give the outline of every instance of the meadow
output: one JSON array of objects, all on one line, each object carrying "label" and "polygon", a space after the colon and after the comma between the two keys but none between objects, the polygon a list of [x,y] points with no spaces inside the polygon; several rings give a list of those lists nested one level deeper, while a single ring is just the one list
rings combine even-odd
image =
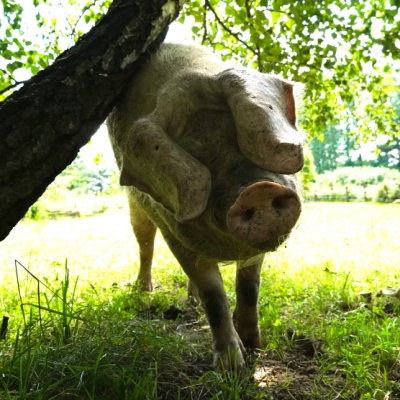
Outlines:
[{"label": "meadow", "polygon": [[[8,317],[8,329],[0,345],[0,399],[329,399],[400,399],[400,296],[397,290],[400,286],[400,204],[350,203],[305,203],[301,220],[289,239],[278,251],[267,255],[264,265],[259,304],[262,336],[265,347],[249,357],[249,375],[239,377],[229,373],[218,374],[211,370],[211,338],[203,312],[186,301],[185,276],[162,240],[161,235],[157,235],[154,269],[155,292],[148,294],[139,294],[134,285],[138,267],[138,249],[131,230],[123,196],[115,195],[112,201],[114,206],[103,213],[88,217],[21,222],[0,245],[0,295],[2,316]],[[221,267],[230,302],[234,306],[234,265],[225,265]]]}]

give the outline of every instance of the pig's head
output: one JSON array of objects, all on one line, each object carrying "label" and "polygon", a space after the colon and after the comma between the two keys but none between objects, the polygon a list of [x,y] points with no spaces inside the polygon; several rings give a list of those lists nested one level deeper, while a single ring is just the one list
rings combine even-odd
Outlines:
[{"label": "pig's head", "polygon": [[301,211],[301,204],[297,191],[297,183],[294,174],[303,167],[302,134],[296,129],[296,115],[293,84],[269,75],[246,71],[230,69],[213,76],[193,72],[177,83],[164,87],[158,98],[156,110],[149,117],[137,120],[127,138],[120,181],[122,185],[132,186],[149,195],[171,213],[185,231],[185,225],[197,224],[198,229],[214,233],[226,239],[245,258],[262,252],[274,250],[285,238],[296,224]]}]

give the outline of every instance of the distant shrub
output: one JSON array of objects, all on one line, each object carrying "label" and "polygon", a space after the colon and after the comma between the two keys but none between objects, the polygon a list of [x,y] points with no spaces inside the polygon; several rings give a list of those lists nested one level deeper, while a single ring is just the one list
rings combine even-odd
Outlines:
[{"label": "distant shrub", "polygon": [[389,199],[389,191],[390,193],[389,187],[385,184],[379,188],[377,196],[377,200],[383,202],[387,202]]},{"label": "distant shrub", "polygon": [[385,184],[379,187],[376,200],[379,202],[391,202],[395,200],[400,199],[400,183],[395,187],[389,187],[389,186]]},{"label": "distant shrub", "polygon": [[384,182],[400,183],[400,171],[393,169],[381,167],[342,167],[344,168],[339,168],[333,171],[328,171],[323,174],[319,175],[317,180],[327,186],[339,183],[343,186],[351,184],[362,187],[366,185],[376,185]]},{"label": "distant shrub", "polygon": [[393,200],[400,199],[400,185],[399,183],[392,193],[392,198]]},{"label": "distant shrub", "polygon": [[316,201],[338,202],[347,202],[356,201],[357,199],[357,195],[353,192],[347,188],[344,189],[346,190],[341,191],[321,192],[318,194],[315,193],[313,197],[309,197],[309,199]]},{"label": "distant shrub", "polygon": [[28,210],[24,216],[24,219],[38,220],[42,220],[47,218],[48,217],[48,213],[43,204],[39,201],[35,203],[28,209]]},{"label": "distant shrub", "polygon": [[332,171],[328,171],[323,174],[315,176],[315,183],[311,184],[308,198],[329,201],[352,201],[356,200],[365,201],[369,201],[373,200],[381,202],[391,202],[400,197],[400,171],[393,169],[381,167],[343,167]]}]

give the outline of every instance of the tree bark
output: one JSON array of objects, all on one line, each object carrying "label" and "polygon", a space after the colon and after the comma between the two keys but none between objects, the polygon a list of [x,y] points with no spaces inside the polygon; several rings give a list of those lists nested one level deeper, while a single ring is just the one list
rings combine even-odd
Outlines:
[{"label": "tree bark", "polygon": [[97,23],[95,27],[78,41],[76,45],[59,56],[53,64],[33,77],[19,90],[15,92],[0,105],[0,241],[5,238],[30,207],[43,193],[47,187],[76,157],[80,148],[87,143],[111,110],[116,100],[127,82],[138,70],[148,54],[156,49],[165,37],[168,26],[177,16],[183,0],[114,0],[108,11]]}]

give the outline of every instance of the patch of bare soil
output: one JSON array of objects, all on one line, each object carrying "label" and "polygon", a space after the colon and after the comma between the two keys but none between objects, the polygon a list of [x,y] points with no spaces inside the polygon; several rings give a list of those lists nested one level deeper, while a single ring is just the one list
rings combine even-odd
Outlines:
[{"label": "patch of bare soil", "polygon": [[[318,358],[323,356],[323,346],[321,342],[309,339],[294,332],[288,332],[289,345],[283,353],[272,352],[259,354],[250,354],[248,358],[249,370],[254,369],[254,374],[247,379],[247,384],[251,385],[252,389],[240,398],[245,400],[258,398],[280,400],[306,400],[326,398],[342,399],[340,392],[345,388],[345,379],[333,371],[328,385],[321,376]],[[173,328],[178,334],[184,335],[185,341],[189,346],[201,343],[202,345],[195,359],[191,360],[183,374],[181,384],[176,379],[174,384],[184,388],[180,393],[182,399],[194,399],[201,398],[201,393],[193,393],[201,389],[201,385],[196,384],[196,388],[188,386],[187,378],[196,383],[208,371],[212,370],[211,340],[209,328],[206,324],[204,316],[198,309],[178,310],[173,306],[164,312],[164,319],[173,319],[177,318]],[[211,398],[213,393],[212,389],[208,388],[203,394],[204,398]],[[165,394],[163,398],[167,399],[172,398]],[[347,395],[347,399],[357,399]]]},{"label": "patch of bare soil", "polygon": [[[355,400],[360,398],[360,394],[355,393],[354,388],[350,387],[343,372],[335,367],[323,368],[325,356],[324,351],[324,342],[317,340],[313,340],[295,332],[288,331],[288,346],[280,352],[271,351],[266,353],[249,355],[248,359],[249,369],[254,369],[254,374],[243,383],[252,386],[250,390],[237,399],[244,400],[258,399],[279,400],[304,400],[337,399]],[[180,395],[182,399],[219,398],[225,397],[214,397],[213,389],[206,389],[199,384],[204,374],[212,369],[211,342],[209,329],[201,312],[193,308],[183,311],[172,308],[166,314],[166,318],[177,315],[179,316],[173,329],[185,337],[185,342],[189,345],[202,343],[204,347],[199,348],[196,359],[191,360],[186,369],[182,374],[181,386],[178,378],[174,383],[181,387]],[[395,370],[389,372],[389,380],[400,381],[400,369]],[[391,392],[387,399],[400,399],[400,393]],[[197,382],[193,387],[188,384],[188,379],[192,382]],[[163,399],[174,398],[167,395]]]},{"label": "patch of bare soil", "polygon": [[[262,399],[273,400],[302,400],[339,399],[353,400],[360,399],[361,394],[356,392],[355,388],[346,378],[345,372],[333,363],[325,353],[323,341],[309,338],[298,332],[288,331],[286,340],[282,341],[285,345],[277,351],[271,351],[248,355],[248,362],[249,370],[254,372],[243,380],[243,387],[249,387],[238,397],[233,397],[242,400]],[[175,370],[174,386],[180,388],[179,395],[181,399],[204,399],[208,398],[225,399],[218,395],[218,388],[213,388],[213,382],[204,378],[212,368],[212,359],[210,330],[201,307],[195,307],[188,304],[179,308],[172,306],[163,312],[163,320],[169,320],[168,329],[169,333],[182,335],[187,346],[198,349],[190,355],[191,359],[183,359],[184,371]],[[400,370],[399,363],[395,363],[388,371],[387,381],[397,383],[392,391],[387,393],[385,400],[400,400]],[[167,400],[176,398],[176,390],[170,390],[167,383],[162,389],[161,398]],[[390,301],[385,303],[384,311],[389,317],[393,313]],[[352,306],[347,309],[347,313],[357,312],[361,308]],[[366,304],[361,305],[372,312],[371,300]]]},{"label": "patch of bare soil", "polygon": [[[345,388],[346,385],[344,377],[334,371],[329,371],[330,377],[326,376],[322,376],[318,359],[322,354],[320,349],[321,343],[302,337],[297,337],[285,350],[282,354],[278,354],[270,352],[259,359],[254,376],[255,381],[259,383],[259,388],[267,393],[275,400],[307,400],[327,398],[334,399],[341,399],[341,393]],[[359,397],[348,396],[348,393],[346,399],[355,399]]]}]

